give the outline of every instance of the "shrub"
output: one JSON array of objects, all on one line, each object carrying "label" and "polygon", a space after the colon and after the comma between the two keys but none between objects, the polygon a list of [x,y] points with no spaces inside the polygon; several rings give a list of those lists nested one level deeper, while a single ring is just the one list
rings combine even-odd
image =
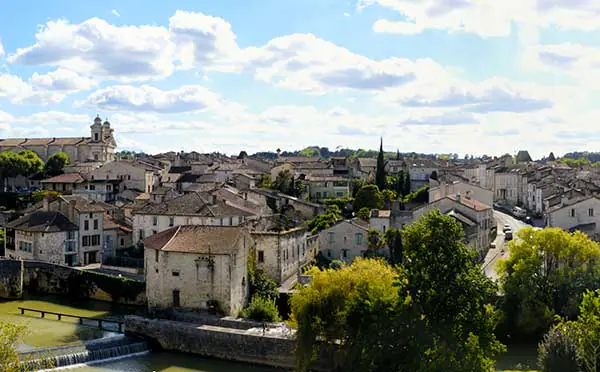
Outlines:
[{"label": "shrub", "polygon": [[340,260],[333,260],[329,265],[330,268],[334,270],[338,270],[344,267],[344,262],[343,262]]},{"label": "shrub", "polygon": [[371,215],[371,211],[369,208],[365,207],[362,207],[357,213],[357,217],[365,221],[369,221]]},{"label": "shrub", "polygon": [[250,292],[251,298],[258,297],[267,299],[276,300],[279,294],[278,290],[278,286],[276,282],[271,279],[261,270],[256,270],[250,277]]},{"label": "shrub", "polygon": [[539,346],[538,355],[538,366],[542,372],[577,372],[582,371],[578,350],[578,338],[576,329],[568,323],[566,324],[561,324],[548,332],[544,337]]},{"label": "shrub", "polygon": [[248,319],[261,322],[276,322],[280,321],[278,310],[276,304],[274,300],[264,298],[260,296],[254,296],[251,301],[249,305],[242,312],[242,317]]}]

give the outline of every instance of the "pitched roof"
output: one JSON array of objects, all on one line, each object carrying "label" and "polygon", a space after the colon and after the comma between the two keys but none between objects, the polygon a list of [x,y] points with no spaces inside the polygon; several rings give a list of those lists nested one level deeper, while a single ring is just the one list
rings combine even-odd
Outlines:
[{"label": "pitched roof", "polygon": [[132,230],[129,226],[123,225],[117,222],[114,218],[110,216],[105,214],[104,217],[104,222],[103,224],[104,230],[119,229],[125,232],[131,232]]},{"label": "pitched roof", "polygon": [[361,167],[376,167],[377,165],[377,159],[373,158],[359,158],[357,159],[360,166]]},{"label": "pitched roof", "polygon": [[89,201],[83,197],[75,195],[63,195],[58,198],[64,200],[67,204],[74,200],[75,204],[75,210],[81,213],[87,213],[104,212],[105,208],[100,204],[94,201]]},{"label": "pitched roof", "polygon": [[185,173],[191,171],[192,166],[171,166],[169,169],[168,173]]},{"label": "pitched roof", "polygon": [[220,226],[193,226],[185,225],[172,228],[151,236],[144,241],[144,247],[169,252],[193,253],[202,254],[229,254],[237,252],[237,248],[236,244],[245,229],[240,227]]},{"label": "pitched roof", "polygon": [[208,200],[204,198],[199,193],[193,192],[159,203],[147,203],[135,211],[136,214],[155,215],[196,215],[206,217],[244,216],[251,216],[253,213],[227,202],[223,201],[210,205]]},{"label": "pitched roof", "polygon": [[444,214],[453,217],[464,225],[471,226],[475,226],[476,222],[471,219],[458,211],[454,209],[453,209]]},{"label": "pitched roof", "polygon": [[51,211],[37,211],[10,222],[7,226],[8,228],[32,232],[49,232],[74,231],[78,230],[78,227],[69,221],[68,218],[59,212]]},{"label": "pitched roof", "polygon": [[463,196],[464,197],[457,198],[457,194],[452,194],[454,195],[449,195],[445,197],[456,202],[460,199],[460,204],[461,204],[467,207],[476,211],[482,211],[487,210],[493,208],[477,200],[473,199],[469,199]]},{"label": "pitched roof", "polygon": [[80,173],[74,173],[66,173],[53,177],[46,179],[41,181],[41,183],[82,183],[86,180],[85,179]]}]

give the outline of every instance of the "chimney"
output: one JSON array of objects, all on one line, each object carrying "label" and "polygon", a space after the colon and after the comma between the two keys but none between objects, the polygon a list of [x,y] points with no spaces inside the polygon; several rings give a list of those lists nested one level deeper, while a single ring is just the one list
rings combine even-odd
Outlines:
[{"label": "chimney", "polygon": [[75,212],[76,200],[71,200],[69,201],[68,212],[68,216],[67,216],[70,221],[73,222],[75,221]]},{"label": "chimney", "polygon": [[42,211],[47,212],[49,211],[49,197],[45,197],[43,200],[43,202]]}]

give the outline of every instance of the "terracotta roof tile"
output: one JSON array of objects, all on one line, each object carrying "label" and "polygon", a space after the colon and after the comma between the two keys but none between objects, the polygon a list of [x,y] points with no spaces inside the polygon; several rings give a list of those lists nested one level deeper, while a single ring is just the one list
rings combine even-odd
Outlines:
[{"label": "terracotta roof tile", "polygon": [[80,173],[64,173],[64,174],[49,178],[41,181],[41,183],[82,183],[86,180],[85,179]]},{"label": "terracotta roof tile", "polygon": [[228,254],[237,252],[236,244],[245,229],[240,227],[218,226],[192,226],[186,225],[171,228],[147,238],[144,242],[144,246],[148,248],[169,252],[194,253]]},{"label": "terracotta roof tile", "polygon": [[[460,198],[460,204],[461,204],[471,209],[478,211],[482,211],[491,209],[491,206],[489,206],[477,200],[473,199],[469,199],[463,196],[461,197]],[[457,195],[448,195],[447,198],[457,202]]]}]

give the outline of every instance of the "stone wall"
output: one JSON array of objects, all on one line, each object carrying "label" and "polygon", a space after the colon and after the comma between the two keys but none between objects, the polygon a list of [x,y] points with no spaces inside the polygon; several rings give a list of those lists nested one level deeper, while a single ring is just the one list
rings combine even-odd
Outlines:
[{"label": "stone wall", "polygon": [[[243,330],[207,325],[202,325],[158,319],[151,319],[128,315],[125,319],[125,333],[129,336],[145,338],[165,350],[196,354],[200,356],[281,368],[291,369],[295,368],[295,340],[291,337],[264,335],[252,333]],[[319,355],[314,371],[327,372],[335,370],[335,352],[324,352]]]},{"label": "stone wall", "polygon": [[24,292],[65,295],[119,303],[124,304],[145,306],[147,303],[145,293],[145,283],[95,272],[79,270],[75,268],[38,261],[26,261],[6,259],[0,259],[0,298],[6,298],[11,299],[20,298]]}]

